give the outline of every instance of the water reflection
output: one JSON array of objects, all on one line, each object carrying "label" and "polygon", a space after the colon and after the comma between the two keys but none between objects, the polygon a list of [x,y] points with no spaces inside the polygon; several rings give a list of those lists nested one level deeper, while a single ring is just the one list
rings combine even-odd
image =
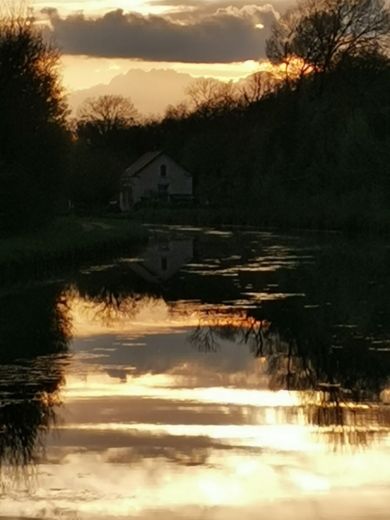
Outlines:
[{"label": "water reflection", "polygon": [[0,391],[0,474],[4,486],[4,479],[28,476],[31,472],[32,466],[44,455],[45,438],[48,432],[56,424],[56,408],[60,405],[59,389],[63,381],[63,368],[57,359],[47,358],[41,358],[32,363],[21,364],[16,366],[2,365],[0,371],[1,384]]},{"label": "water reflection", "polygon": [[315,345],[309,350],[284,330],[282,325],[274,324],[266,320],[257,320],[243,311],[240,315],[222,315],[209,313],[206,318],[201,318],[197,327],[190,336],[190,340],[199,350],[207,352],[217,350],[219,340],[229,339],[239,344],[247,344],[255,357],[260,357],[266,362],[268,374],[270,375],[270,388],[275,389],[300,390],[325,389],[329,398],[338,401],[343,394],[356,401],[371,399],[377,400],[387,381],[390,370],[387,350],[377,350],[368,342],[349,340],[346,344],[335,349],[327,347],[325,351],[321,350],[322,344]]},{"label": "water reflection", "polygon": [[[380,401],[381,392],[386,388],[387,378],[381,378],[381,370],[373,377],[372,365],[376,360],[377,353],[371,349],[359,354],[362,363],[357,372],[353,371],[357,361],[353,358],[354,352],[349,352],[350,359],[344,355],[329,364],[326,356],[315,351],[311,353],[300,350],[298,343],[285,340],[277,327],[266,320],[257,320],[249,315],[247,310],[238,310],[236,315],[232,309],[221,306],[215,310],[195,302],[179,302],[168,304],[162,299],[136,296],[123,301],[113,312],[108,306],[82,299],[73,291],[71,307],[75,313],[72,320],[78,324],[80,336],[85,335],[85,322],[92,320],[100,333],[117,332],[120,336],[120,344],[139,348],[126,357],[131,363],[131,368],[123,377],[124,384],[136,374],[144,377],[152,372],[160,374],[151,386],[161,388],[158,392],[186,399],[195,399],[201,403],[205,398],[204,387],[208,388],[207,396],[213,388],[213,403],[219,394],[226,405],[242,404],[248,406],[262,405],[287,407],[285,420],[317,426],[331,444],[335,445],[348,444],[362,445],[384,432],[390,425],[390,416]],[[162,360],[155,360],[155,349],[146,349],[145,337],[158,334],[158,352],[164,343],[163,336],[172,333],[184,335],[186,343],[196,348],[198,352],[206,354],[205,358],[196,357],[196,363],[187,349],[177,352],[169,335],[170,349],[161,353]],[[258,359],[255,376],[248,371],[248,355]],[[266,393],[274,399],[264,403],[259,395],[258,387],[262,388],[263,400]],[[218,376],[210,373],[210,364],[217,364]],[[297,407],[300,413],[291,413],[289,406]],[[141,395],[149,397],[148,389],[142,388]],[[225,356],[232,364],[228,366],[221,362]],[[247,400],[236,402],[237,397],[244,394]],[[286,392],[287,400],[280,401],[281,392]],[[222,388],[214,386],[217,380],[224,382]],[[244,367],[237,360],[237,356],[246,361]],[[183,392],[182,386],[188,386],[192,389]],[[210,354],[218,354],[218,358],[210,359]],[[133,379],[133,392],[138,383]],[[144,365],[151,358],[153,363]],[[226,343],[231,346],[226,352]],[[232,357],[232,347],[235,351]]]},{"label": "water reflection", "polygon": [[194,239],[178,239],[174,240],[170,239],[166,236],[161,236],[157,235],[151,240],[148,248],[144,251],[141,259],[133,260],[129,263],[129,268],[145,280],[152,283],[160,283],[168,280],[193,258],[194,252]]},{"label": "water reflection", "polygon": [[63,287],[55,285],[34,287],[20,292],[9,293],[0,297],[0,363],[20,359],[31,359],[37,356],[55,353],[62,353],[67,351],[70,334],[70,323],[67,308],[67,299],[62,295]]},{"label": "water reflection", "polygon": [[[252,232],[220,234],[179,230],[172,241],[160,230],[141,258],[124,258],[116,264],[84,269],[61,287],[37,290],[31,301],[34,327],[41,324],[42,336],[25,319],[28,296],[8,313],[10,322],[15,312],[26,326],[24,332],[9,323],[1,329],[17,346],[14,357],[9,348],[0,377],[5,404],[7,390],[13,396],[9,404],[39,403],[37,416],[24,414],[33,431],[8,441],[8,446],[32,446],[20,463],[3,456],[9,466],[37,460],[39,488],[0,496],[0,510],[3,515],[38,518],[44,516],[70,519],[167,518],[257,519],[260,511],[275,519],[387,518],[388,490],[390,479],[389,342],[387,252],[381,245],[362,250],[359,243],[341,251],[333,242],[319,243],[302,237],[280,237]],[[5,429],[24,430],[12,413],[3,420]],[[31,337],[31,346],[24,350],[20,338]],[[36,449],[44,441],[46,454]],[[43,431],[44,437],[39,440],[35,434]],[[55,435],[49,432],[55,421]]]},{"label": "water reflection", "polygon": [[70,337],[70,325],[67,313],[67,305],[58,288],[30,289],[21,294],[10,294],[0,300],[0,479],[3,486],[9,478],[29,476],[32,465],[43,455],[46,434],[55,423],[56,409],[60,402],[59,391],[64,382],[64,362]]}]

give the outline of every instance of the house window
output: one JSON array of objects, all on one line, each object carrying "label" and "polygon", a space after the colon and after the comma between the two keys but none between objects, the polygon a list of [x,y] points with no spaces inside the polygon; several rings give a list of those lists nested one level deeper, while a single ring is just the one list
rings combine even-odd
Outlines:
[{"label": "house window", "polygon": [[160,195],[164,195],[168,194],[168,189],[169,185],[167,184],[159,184],[158,187],[158,192]]},{"label": "house window", "polygon": [[164,164],[163,163],[160,167],[160,176],[164,178],[166,177],[167,173],[167,166]]},{"label": "house window", "polygon": [[167,271],[168,267],[168,259],[165,257],[161,257],[161,270],[163,271]]}]

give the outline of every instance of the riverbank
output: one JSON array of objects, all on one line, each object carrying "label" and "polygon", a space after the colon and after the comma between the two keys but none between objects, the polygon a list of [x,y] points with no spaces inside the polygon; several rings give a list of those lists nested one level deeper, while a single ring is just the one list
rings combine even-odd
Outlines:
[{"label": "riverbank", "polygon": [[34,232],[0,240],[0,283],[12,283],[19,279],[33,279],[65,269],[70,269],[78,267],[84,262],[118,254],[126,248],[139,246],[147,241],[147,231],[141,224],[121,219],[68,217],[60,217],[45,227]]},{"label": "riverbank", "polygon": [[302,208],[297,208],[295,212],[285,213],[276,210],[272,213],[264,211],[260,208],[256,210],[244,208],[209,208],[201,207],[197,208],[145,207],[137,210],[129,215],[130,221],[160,224],[210,226],[253,226],[262,230],[297,231],[307,231],[338,232],[353,235],[367,234],[372,235],[388,235],[390,231],[390,213],[381,218],[363,212],[358,215],[343,215],[335,213],[321,215],[311,214],[302,210]]}]

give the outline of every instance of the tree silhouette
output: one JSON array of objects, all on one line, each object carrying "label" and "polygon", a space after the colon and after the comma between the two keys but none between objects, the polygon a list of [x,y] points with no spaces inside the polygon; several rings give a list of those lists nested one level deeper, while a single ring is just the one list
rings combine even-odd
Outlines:
[{"label": "tree silhouette", "polygon": [[79,127],[88,126],[95,128],[100,135],[105,135],[113,131],[124,129],[135,124],[139,117],[137,110],[130,99],[119,95],[102,95],[102,96],[87,99],[81,106],[79,110]]},{"label": "tree silhouette", "polygon": [[270,72],[260,71],[253,74],[246,78],[240,90],[241,96],[241,102],[245,105],[249,105],[261,101],[263,97],[275,90],[280,81],[279,81],[277,76]]},{"label": "tree silhouette", "polygon": [[267,43],[267,55],[272,62],[278,64],[285,64],[287,72],[294,66],[298,65],[301,76],[310,71],[324,72],[328,71],[347,57],[354,57],[381,52],[386,44],[385,39],[390,29],[390,17],[389,10],[384,0],[303,0],[294,8],[286,12],[274,26],[271,36]]},{"label": "tree silhouette", "polygon": [[67,137],[65,129],[66,106],[57,71],[59,53],[44,40],[43,36],[28,19],[16,19],[0,18],[0,180],[2,188],[0,194],[0,235],[42,222],[52,214],[58,195]]},{"label": "tree silhouette", "polygon": [[193,81],[186,90],[186,93],[189,98],[193,111],[200,115],[207,117],[215,115],[216,113],[225,111],[237,105],[237,94],[235,86],[232,82],[225,83],[211,78],[200,78]]}]

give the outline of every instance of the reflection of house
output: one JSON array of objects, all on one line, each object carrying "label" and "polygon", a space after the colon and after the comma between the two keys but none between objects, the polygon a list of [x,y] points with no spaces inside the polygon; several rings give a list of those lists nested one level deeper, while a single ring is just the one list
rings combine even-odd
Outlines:
[{"label": "reflection of house", "polygon": [[132,270],[138,275],[150,282],[157,283],[167,280],[173,276],[184,265],[193,259],[193,240],[161,240],[151,244],[146,250],[143,255],[142,260],[129,264]]},{"label": "reflection of house", "polygon": [[121,178],[120,207],[122,211],[128,211],[133,205],[142,200],[155,199],[171,202],[177,200],[186,200],[191,199],[193,194],[192,175],[165,153],[160,151],[145,153],[125,171]]}]

